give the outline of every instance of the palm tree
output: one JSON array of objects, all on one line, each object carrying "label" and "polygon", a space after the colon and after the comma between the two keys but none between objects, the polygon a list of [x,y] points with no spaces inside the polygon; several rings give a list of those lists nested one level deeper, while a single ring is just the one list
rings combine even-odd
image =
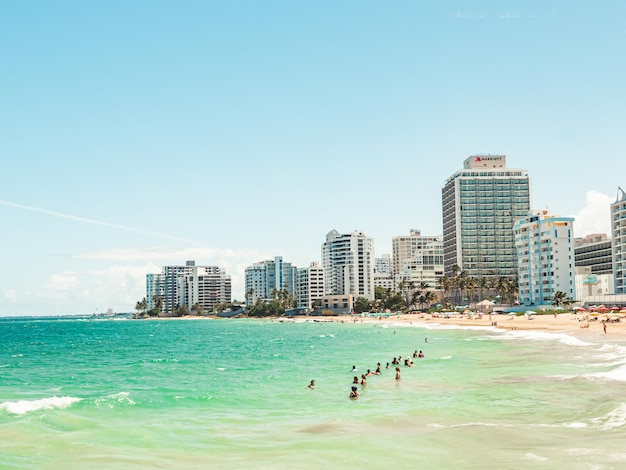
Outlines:
[{"label": "palm tree", "polygon": [[254,293],[255,292],[253,288],[249,288],[246,292],[246,300],[247,304],[251,304],[252,302],[253,297]]},{"label": "palm tree", "polygon": [[557,307],[559,307],[568,303],[569,299],[566,293],[565,293],[561,291],[556,291],[553,297],[552,304]]},{"label": "palm tree", "polygon": [[198,315],[202,315],[203,309],[201,305],[197,302],[192,306],[192,311],[193,311]]}]

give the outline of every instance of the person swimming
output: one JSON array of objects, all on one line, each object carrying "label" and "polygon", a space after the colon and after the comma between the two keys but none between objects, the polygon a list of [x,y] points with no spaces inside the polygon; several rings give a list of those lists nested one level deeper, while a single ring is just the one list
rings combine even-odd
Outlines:
[{"label": "person swimming", "polygon": [[315,380],[311,380],[310,385],[309,383],[308,388],[313,389],[315,388]]},{"label": "person swimming", "polygon": [[352,370],[351,368],[350,372],[354,372],[358,370],[357,369],[355,365],[353,365]]},{"label": "person swimming", "polygon": [[350,399],[354,399],[358,398],[359,394],[359,393],[356,386],[352,386],[351,391],[349,397]]},{"label": "person swimming", "polygon": [[366,376],[367,375],[363,374],[361,376],[361,385],[364,386],[368,383],[367,382]]},{"label": "person swimming", "polygon": [[359,378],[358,376],[354,376],[353,380],[353,384],[358,384],[360,383]]},{"label": "person swimming", "polygon": [[420,349],[418,356],[418,358],[423,358],[425,357],[422,351]]}]

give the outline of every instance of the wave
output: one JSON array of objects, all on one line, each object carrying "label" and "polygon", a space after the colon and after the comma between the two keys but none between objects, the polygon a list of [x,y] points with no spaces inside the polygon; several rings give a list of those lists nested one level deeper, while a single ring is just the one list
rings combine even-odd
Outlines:
[{"label": "wave", "polygon": [[620,428],[624,427],[626,424],[626,404],[622,404],[615,409],[602,416],[597,418],[591,419],[591,423],[599,427],[604,430]]},{"label": "wave", "polygon": [[66,408],[82,400],[81,398],[67,396],[59,397],[54,396],[54,397],[45,398],[37,400],[29,400],[9,401],[0,404],[0,410],[5,410],[12,414],[22,415],[34,411],[45,409]]},{"label": "wave", "polygon": [[102,406],[110,408],[121,405],[131,405],[131,406],[136,404],[130,397],[128,392],[121,392],[109,395],[95,400],[95,406]]},{"label": "wave", "polygon": [[599,372],[587,374],[584,375],[585,378],[596,378],[613,380],[622,382],[626,382],[626,364],[621,364],[621,365],[611,370],[603,372]]}]

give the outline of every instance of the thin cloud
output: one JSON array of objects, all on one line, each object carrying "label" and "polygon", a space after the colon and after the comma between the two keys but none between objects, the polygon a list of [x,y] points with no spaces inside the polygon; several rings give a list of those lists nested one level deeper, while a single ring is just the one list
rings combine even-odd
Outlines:
[{"label": "thin cloud", "polygon": [[101,221],[63,213],[17,203],[1,200],[0,201],[0,205],[2,205],[40,213],[54,217],[73,221],[81,223],[102,226],[127,231],[154,237],[175,241],[183,242],[199,246],[204,246],[200,242],[163,233],[148,231],[128,226]]}]

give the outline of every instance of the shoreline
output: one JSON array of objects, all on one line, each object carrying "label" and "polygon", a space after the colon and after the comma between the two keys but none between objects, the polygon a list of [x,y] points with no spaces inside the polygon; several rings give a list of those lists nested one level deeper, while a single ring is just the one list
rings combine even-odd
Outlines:
[{"label": "shoreline", "polygon": [[[529,317],[524,315],[512,316],[505,314],[486,314],[470,316],[466,314],[455,313],[448,316],[434,313],[412,314],[402,314],[382,318],[345,315],[331,316],[264,317],[259,317],[258,320],[283,322],[298,321],[330,322],[351,323],[356,322],[360,323],[397,324],[407,323],[413,326],[427,326],[476,327],[498,331],[530,331],[568,334],[577,338],[590,340],[595,342],[606,340],[626,342],[626,319],[620,319],[616,322],[604,321],[608,319],[607,315],[600,315],[596,317],[590,317],[587,313],[566,312],[555,315],[551,314],[536,314]],[[189,316],[182,317],[164,317],[152,318],[159,320],[200,320],[204,319],[231,320],[231,318]],[[255,317],[239,317],[249,319]]]}]

